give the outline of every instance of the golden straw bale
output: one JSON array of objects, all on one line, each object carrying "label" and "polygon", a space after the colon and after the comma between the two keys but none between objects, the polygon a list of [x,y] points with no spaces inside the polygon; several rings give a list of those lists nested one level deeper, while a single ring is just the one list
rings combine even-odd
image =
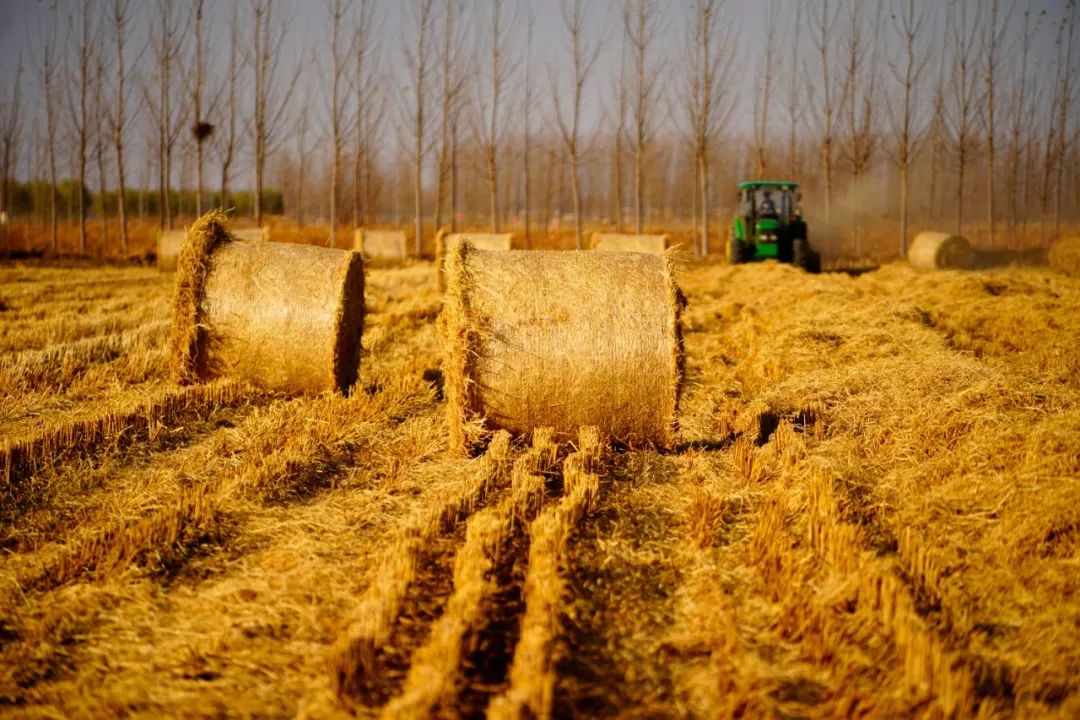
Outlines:
[{"label": "golden straw bale", "polygon": [[917,270],[956,269],[970,268],[975,257],[969,244],[962,236],[939,232],[926,231],[918,234],[908,250],[908,261]]},{"label": "golden straw bale", "polygon": [[452,451],[466,452],[489,430],[499,428],[521,435],[548,425],[562,438],[575,436],[580,427],[595,426],[607,437],[626,445],[671,448],[675,440],[677,410],[683,375],[681,313],[686,301],[674,281],[671,255],[602,252],[516,251],[480,251],[467,242],[451,243],[446,261],[447,290],[440,322],[444,340],[444,368]]},{"label": "golden straw bale", "polygon": [[1080,275],[1080,233],[1072,233],[1061,236],[1051,247],[1047,258],[1050,266],[1068,273]]},{"label": "golden straw bale", "polygon": [[371,230],[362,228],[357,230],[354,235],[354,250],[369,258],[380,258],[403,259],[408,256],[408,246],[406,234],[402,231]]},{"label": "golden straw bale", "polygon": [[445,258],[448,253],[448,248],[463,240],[467,240],[474,248],[487,251],[504,251],[513,249],[515,238],[514,233],[489,233],[473,232],[451,233],[441,228],[436,234],[435,243],[435,265],[439,271],[439,284],[440,290],[445,290],[446,284],[443,271]]},{"label": "golden straw bale", "polygon": [[157,237],[157,249],[156,256],[157,268],[163,272],[176,272],[179,255],[186,236],[186,230],[180,230],[171,230],[159,231]]},{"label": "golden straw bale", "polygon": [[670,247],[671,243],[670,235],[664,234],[660,235],[648,234],[622,234],[594,232],[591,237],[590,246],[591,250],[599,250],[648,253],[663,253]]},{"label": "golden straw bale", "polygon": [[357,379],[364,306],[364,277],[362,256],[350,251],[291,244],[238,241],[227,232],[223,213],[211,212],[191,226],[180,259],[173,304],[173,323],[170,340],[173,378],[179,383],[191,383],[221,376],[236,377],[268,389],[317,393],[328,389],[346,393]]},{"label": "golden straw bale", "polygon": [[270,241],[270,232],[268,227],[256,227],[254,228],[247,228],[232,230],[232,236],[239,240],[250,241]]}]

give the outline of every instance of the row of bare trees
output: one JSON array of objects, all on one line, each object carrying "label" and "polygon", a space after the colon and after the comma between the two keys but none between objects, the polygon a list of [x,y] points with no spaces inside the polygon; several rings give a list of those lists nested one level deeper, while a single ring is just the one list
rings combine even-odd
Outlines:
[{"label": "row of bare trees", "polygon": [[[954,0],[942,5],[915,0],[764,1],[757,19],[745,19],[728,0],[690,0],[674,6],[657,0],[560,1],[539,25],[524,0],[414,0],[401,4],[363,0],[323,0],[316,20],[294,23],[295,6],[276,0],[152,0],[81,1],[75,6],[50,9],[0,102],[0,150],[4,207],[21,157],[44,157],[21,177],[50,183],[49,222],[55,250],[58,187],[62,172],[82,186],[116,191],[115,218],[122,248],[128,243],[126,193],[134,166],[157,181],[159,225],[169,228],[179,214],[170,192],[184,168],[194,167],[194,212],[230,203],[233,185],[253,189],[252,219],[262,224],[265,189],[291,187],[285,207],[300,222],[313,213],[330,226],[329,244],[338,245],[339,225],[410,221],[419,253],[425,227],[468,222],[498,231],[507,223],[522,224],[528,244],[534,219],[560,223],[568,216],[579,248],[587,217],[642,232],[658,222],[692,219],[696,250],[709,253],[738,179],[792,179],[802,183],[813,226],[851,241],[847,251],[862,254],[868,226],[894,220],[901,254],[913,224],[945,223],[959,231],[978,229],[990,247],[1035,225],[1045,240],[1076,217],[1080,199],[1080,97],[1075,78],[1080,66],[1077,0],[1067,0],[1057,16],[1034,12],[1018,0]],[[79,193],[80,245],[85,249],[87,206]],[[219,181],[207,191],[207,171],[217,168]]]}]

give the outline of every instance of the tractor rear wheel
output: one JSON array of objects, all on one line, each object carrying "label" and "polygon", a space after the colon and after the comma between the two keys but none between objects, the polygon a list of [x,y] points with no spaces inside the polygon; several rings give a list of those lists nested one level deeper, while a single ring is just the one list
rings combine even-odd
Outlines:
[{"label": "tractor rear wheel", "polygon": [[793,243],[793,264],[803,269],[807,272],[814,274],[820,273],[821,267],[821,259],[820,254],[810,249],[807,240],[803,239],[796,239]]},{"label": "tractor rear wheel", "polygon": [[728,261],[730,265],[735,265],[742,262],[741,254],[741,243],[739,239],[735,237],[730,237],[728,243]]}]

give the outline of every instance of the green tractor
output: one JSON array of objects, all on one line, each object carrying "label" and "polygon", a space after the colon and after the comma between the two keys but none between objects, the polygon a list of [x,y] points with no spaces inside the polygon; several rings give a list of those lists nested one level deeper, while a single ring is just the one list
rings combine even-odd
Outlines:
[{"label": "green tractor", "polygon": [[739,210],[733,220],[728,248],[728,257],[731,265],[771,259],[796,265],[811,273],[820,273],[821,255],[810,248],[806,224],[802,218],[798,202],[801,196],[798,192],[798,184],[793,182],[750,181],[739,184]]}]

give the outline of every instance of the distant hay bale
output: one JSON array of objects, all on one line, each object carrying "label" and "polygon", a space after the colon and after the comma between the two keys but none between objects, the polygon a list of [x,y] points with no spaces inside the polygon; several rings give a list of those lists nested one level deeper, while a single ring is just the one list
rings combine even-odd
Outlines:
[{"label": "distant hay bale", "polygon": [[405,232],[401,231],[371,230],[362,228],[355,231],[354,239],[354,250],[369,258],[402,259],[408,257],[408,245]]},{"label": "distant hay bale", "polygon": [[975,258],[968,241],[962,236],[939,232],[928,231],[917,234],[908,251],[908,262],[917,270],[958,269],[970,268]]},{"label": "distant hay bale", "polygon": [[648,253],[654,253],[659,254],[665,252],[670,246],[670,236],[666,234],[659,235],[651,234],[623,234],[594,232],[591,237],[590,248],[596,250]]},{"label": "distant hay bale", "polygon": [[515,238],[514,233],[492,233],[470,232],[451,233],[441,229],[436,233],[435,244],[435,265],[439,271],[439,284],[440,290],[445,290],[446,285],[444,271],[445,258],[450,247],[461,241],[466,240],[476,249],[487,251],[507,251],[513,249]]},{"label": "distant hay bale", "polygon": [[180,257],[173,303],[173,323],[170,337],[172,373],[177,383],[186,384],[228,375],[271,390],[315,393],[330,390],[346,393],[357,379],[364,308],[364,274],[362,256],[349,251],[294,244],[242,241],[229,234],[223,213],[211,212],[200,219],[190,229]]},{"label": "distant hay bale", "polygon": [[1050,248],[1048,259],[1050,266],[1068,273],[1080,275],[1080,233],[1072,233],[1061,236]]},{"label": "distant hay bale", "polygon": [[440,322],[444,343],[444,368],[452,451],[465,453],[487,433],[498,428],[522,435],[548,426],[564,437],[575,436],[580,427],[595,426],[611,440],[630,446],[673,447],[683,372],[681,313],[686,300],[674,282],[671,256],[605,252],[515,251],[496,252],[476,249],[468,241],[450,244],[446,260],[447,290]]},{"label": "distant hay bale", "polygon": [[165,272],[175,272],[177,268],[179,255],[186,236],[186,230],[163,230],[158,232],[157,239],[156,261],[158,270]]},{"label": "distant hay bale", "polygon": [[247,228],[232,230],[231,232],[234,237],[239,240],[258,242],[259,241],[268,242],[270,239],[269,227],[258,227],[256,228]]}]

